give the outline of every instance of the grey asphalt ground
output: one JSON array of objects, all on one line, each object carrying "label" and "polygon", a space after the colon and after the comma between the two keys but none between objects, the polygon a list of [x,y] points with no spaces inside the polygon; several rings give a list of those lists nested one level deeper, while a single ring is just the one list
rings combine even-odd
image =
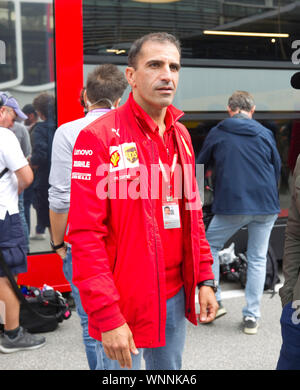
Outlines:
[{"label": "grey asphalt ground", "polygon": [[[269,294],[264,294],[261,307],[262,317],[257,335],[245,335],[242,331],[241,323],[242,319],[241,311],[245,301],[242,290],[237,290],[237,286],[227,285],[225,289],[228,296],[223,301],[228,313],[211,324],[194,326],[188,322],[186,343],[183,358],[183,370],[275,370],[281,345],[280,317],[281,313],[281,305],[278,293],[271,299]],[[78,315],[74,310],[72,316],[69,320],[63,322],[56,331],[45,334],[48,343],[42,348],[35,351],[24,351],[11,354],[0,354],[0,370],[88,370],[86,358],[81,336],[81,329]],[[237,297],[232,297],[232,291],[236,293]]]},{"label": "grey asphalt ground", "polygon": [[[183,370],[196,370],[205,371],[220,370],[224,371],[249,370],[275,370],[281,346],[281,333],[280,326],[281,304],[278,294],[271,298],[269,294],[264,294],[261,306],[262,317],[257,335],[245,335],[242,331],[242,309],[245,303],[244,292],[237,283],[221,283],[223,293],[222,298],[228,313],[224,316],[216,320],[211,324],[194,326],[188,322],[186,342],[183,357]],[[19,370],[23,372],[30,370],[59,370],[85,371],[89,369],[82,340],[80,321],[77,314],[74,310],[70,319],[61,323],[56,331],[44,334],[47,340],[46,346],[36,351],[24,351],[11,354],[0,354],[0,371]],[[47,230],[45,240],[38,241],[30,239],[30,248],[32,252],[49,250],[49,234]],[[32,209],[32,221],[36,218]],[[283,282],[283,277],[280,273],[281,283]],[[281,286],[277,285],[277,289]]]}]

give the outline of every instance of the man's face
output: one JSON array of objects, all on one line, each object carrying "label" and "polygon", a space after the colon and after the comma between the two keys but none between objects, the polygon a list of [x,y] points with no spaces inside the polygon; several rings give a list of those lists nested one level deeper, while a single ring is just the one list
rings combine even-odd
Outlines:
[{"label": "man's face", "polygon": [[163,43],[152,41],[145,41],[137,58],[137,64],[136,69],[129,67],[126,70],[127,79],[132,88],[134,99],[148,113],[154,110],[160,110],[170,105],[174,98],[176,91],[179,77],[180,61],[180,55],[176,46],[169,42]]},{"label": "man's face", "polygon": [[17,117],[15,111],[10,107],[4,106],[0,108],[0,126],[1,126],[5,128],[12,128]]},{"label": "man's face", "polygon": [[36,122],[36,119],[34,114],[32,113],[27,113],[29,114],[25,114],[27,115],[27,119],[25,119],[24,124],[27,126],[29,126],[35,122]]},{"label": "man's face", "polygon": [[170,215],[171,214],[170,209],[169,207],[165,207],[164,210],[164,211],[166,215]]}]

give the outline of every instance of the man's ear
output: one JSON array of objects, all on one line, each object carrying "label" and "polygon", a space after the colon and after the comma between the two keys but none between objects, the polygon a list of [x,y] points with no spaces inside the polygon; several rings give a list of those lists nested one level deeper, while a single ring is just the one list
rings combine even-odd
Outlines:
[{"label": "man's ear", "polygon": [[83,99],[85,107],[88,107],[87,100],[88,100],[87,97],[87,93],[86,88],[83,93]]},{"label": "man's ear", "polygon": [[129,84],[131,87],[132,88],[136,87],[135,86],[135,69],[132,67],[127,67],[125,71],[125,75]]},{"label": "man's ear", "polygon": [[229,106],[227,106],[227,111],[230,117],[232,117],[234,114],[232,110],[231,110]]}]

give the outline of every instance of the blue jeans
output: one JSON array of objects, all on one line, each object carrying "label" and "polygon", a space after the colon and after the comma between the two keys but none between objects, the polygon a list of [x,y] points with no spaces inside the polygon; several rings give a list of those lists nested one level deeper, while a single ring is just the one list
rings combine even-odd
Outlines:
[{"label": "blue jeans", "polygon": [[[248,264],[247,277],[247,281],[245,289],[246,305],[243,309],[243,316],[251,316],[256,318],[260,318],[260,303],[263,293],[266,274],[266,258],[269,242],[270,235],[274,224],[277,218],[277,214],[271,215],[215,215],[212,220],[206,233],[207,239],[210,245],[214,263],[212,269],[216,279],[219,280],[220,273],[220,269],[218,252],[223,249],[225,243],[242,227],[247,226],[248,230],[247,255]],[[219,286],[216,296],[217,300],[221,301],[221,290]]]},{"label": "blue jeans", "polygon": [[76,310],[80,318],[82,328],[83,332],[83,341],[85,346],[88,363],[91,370],[95,370],[97,362],[96,352],[95,350],[96,340],[90,337],[88,331],[88,317],[84,310],[82,306],[78,289],[72,282],[72,258],[71,249],[69,246],[67,250],[67,255],[63,263],[63,268],[64,274],[71,286],[72,292],[76,307]]},{"label": "blue jeans", "polygon": [[292,302],[286,304],[283,308],[281,317],[280,321],[281,325],[282,341],[282,345],[279,358],[277,365],[277,370],[300,370],[300,315],[298,319],[299,312],[300,302],[295,301],[295,303],[298,303],[298,306],[292,307]]},{"label": "blue jeans", "polygon": [[[179,293],[167,301],[166,339],[166,344],[164,347],[152,348],[139,348],[139,355],[132,355],[132,370],[138,370],[141,368],[141,358],[144,357],[146,370],[180,370],[182,363],[182,356],[185,342],[186,330],[185,305],[185,299],[184,288],[182,288]],[[96,369],[101,370],[119,370],[121,369],[117,361],[107,358],[104,352],[101,342],[97,341],[96,350],[98,360]]]}]

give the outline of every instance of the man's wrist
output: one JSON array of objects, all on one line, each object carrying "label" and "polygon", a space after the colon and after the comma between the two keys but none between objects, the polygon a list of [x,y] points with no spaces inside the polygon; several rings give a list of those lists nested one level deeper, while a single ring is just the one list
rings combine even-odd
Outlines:
[{"label": "man's wrist", "polygon": [[65,248],[66,246],[65,242],[64,241],[59,244],[56,244],[56,246],[52,240],[50,240],[50,244],[53,250],[56,251],[61,248]]},{"label": "man's wrist", "polygon": [[201,286],[206,286],[210,287],[215,291],[213,292],[217,292],[218,286],[218,281],[214,279],[207,279],[209,280],[205,280],[197,284],[198,288],[203,287]]}]

